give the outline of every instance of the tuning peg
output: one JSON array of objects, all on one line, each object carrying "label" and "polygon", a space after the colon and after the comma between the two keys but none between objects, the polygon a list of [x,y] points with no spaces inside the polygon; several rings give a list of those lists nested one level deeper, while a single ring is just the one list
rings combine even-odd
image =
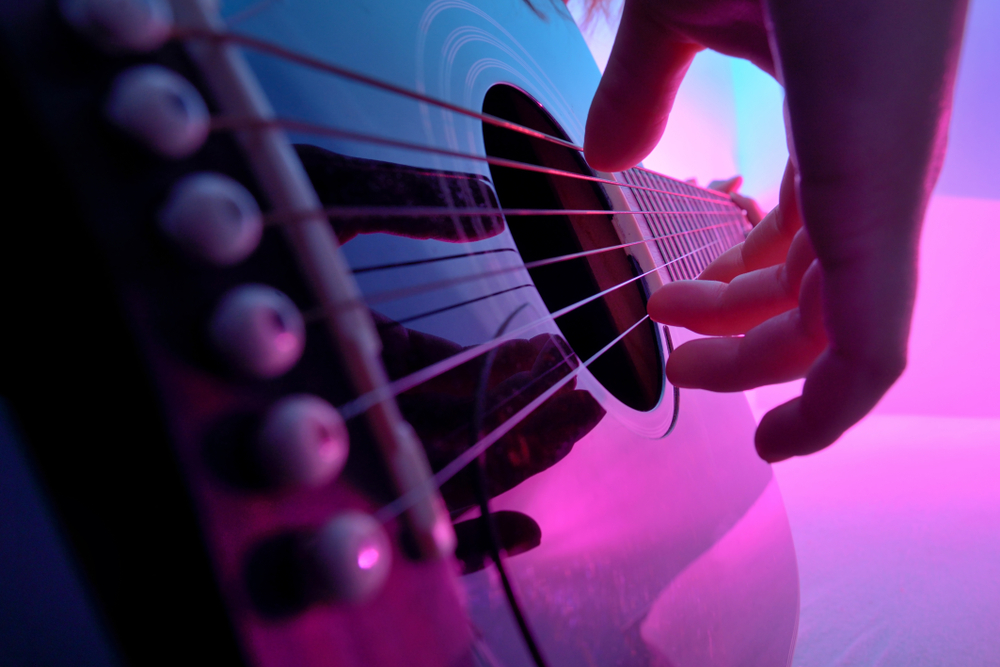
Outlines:
[{"label": "tuning peg", "polygon": [[248,375],[263,378],[277,377],[292,368],[301,356],[305,343],[305,325],[301,314],[293,302],[279,290],[264,285],[250,284],[235,288],[225,295],[216,308],[209,323],[209,337],[214,346],[233,368]]},{"label": "tuning peg", "polygon": [[390,541],[382,525],[370,515],[355,511],[346,511],[335,517],[320,528],[306,547],[307,566],[319,586],[319,595],[332,601],[357,604],[368,600],[379,591],[390,571],[392,553]]},{"label": "tuning peg", "polygon": [[349,446],[348,431],[341,416],[328,402],[316,396],[303,394],[286,397],[275,404],[266,412],[256,445],[260,467],[268,481],[277,486],[320,486],[330,481],[341,471],[347,458]]},{"label": "tuning peg", "polygon": [[287,619],[303,612],[309,607],[318,603],[357,605],[372,599],[381,589],[390,573],[392,562],[392,547],[385,529],[374,517],[359,511],[348,510],[336,516],[317,529],[296,530],[270,535],[249,549],[245,562],[244,577],[250,598],[260,614],[273,619]]},{"label": "tuning peg", "polygon": [[261,212],[253,196],[239,183],[229,177],[213,173],[200,173],[188,176],[175,185],[158,217],[159,226],[166,236],[187,252],[210,263],[222,266],[236,264],[250,255],[259,243],[263,229]]},{"label": "tuning peg", "polygon": [[170,5],[164,0],[60,0],[59,7],[66,22],[100,49],[108,53],[135,52],[149,52],[162,46],[170,36],[173,24],[173,17]]},{"label": "tuning peg", "polygon": [[206,104],[194,86],[176,72],[157,65],[140,65],[124,71],[114,80],[105,107],[105,115],[111,123],[156,153],[169,158],[183,158],[197,151],[207,138],[209,127],[209,114]]}]

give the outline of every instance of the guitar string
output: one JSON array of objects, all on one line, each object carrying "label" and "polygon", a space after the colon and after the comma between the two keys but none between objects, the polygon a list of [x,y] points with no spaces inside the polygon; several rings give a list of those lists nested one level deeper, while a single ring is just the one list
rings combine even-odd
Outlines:
[{"label": "guitar string", "polygon": [[452,254],[422,259],[371,265],[363,265],[358,267],[352,268],[352,273],[357,274],[417,266],[465,258],[508,252],[517,253],[517,249],[507,247]]},{"label": "guitar string", "polygon": [[[702,198],[670,192],[662,189],[636,185],[622,184],[617,181],[567,172],[518,162],[462,153],[467,157],[484,160],[491,164],[498,164],[524,170],[533,171],[611,184],[616,184],[636,189],[683,197],[690,199],[709,202],[717,206],[728,206],[730,210],[712,211],[707,210],[679,212],[667,209],[661,210],[654,209],[646,212],[651,215],[685,213],[696,216],[703,215],[728,215],[734,213],[735,205],[725,199],[715,202]],[[302,126],[296,122],[290,124],[300,129],[328,130],[339,134],[345,134],[337,130],[310,125]],[[255,128],[270,126],[270,121],[262,122],[247,118],[247,128]],[[368,135],[362,135],[376,143],[388,143],[399,145],[407,142],[398,142]],[[220,128],[232,129],[237,123],[231,123],[228,128],[226,123],[216,119]],[[433,152],[437,150],[417,145],[409,145],[413,148]],[[285,126],[290,125],[283,122],[278,124]],[[354,133],[346,133],[355,136],[362,136]],[[456,154],[453,150],[446,153]],[[416,293],[411,290],[407,294]],[[608,215],[606,211],[600,214]]]},{"label": "guitar string", "polygon": [[565,140],[492,115],[479,112],[348,69],[286,48],[272,42],[232,31],[221,31],[199,28],[175,28],[171,38],[182,41],[189,40],[200,40],[235,44],[248,49],[288,61],[306,67],[421,102],[481,121],[488,124],[529,136],[581,152],[583,148]]},{"label": "guitar string", "polygon": [[726,210],[692,211],[661,209],[565,209],[543,208],[539,209],[517,208],[508,209],[504,208],[409,206],[332,206],[321,209],[296,211],[288,210],[273,210],[264,215],[263,220],[266,225],[276,225],[292,223],[318,215],[334,218],[378,218],[399,217],[414,218],[447,216],[478,217],[502,214],[506,217],[554,216],[571,215],[590,216],[627,214],[632,215],[672,215],[683,216],[720,215],[735,214],[735,209]]},{"label": "guitar string", "polygon": [[[715,224],[684,231],[654,236],[635,241],[557,256],[525,263],[521,266],[511,268],[512,271],[520,268],[531,269],[626,248],[634,246],[720,228],[731,227],[730,223]],[[364,266],[354,269],[353,273],[362,273],[379,270],[386,270],[451,260],[486,254],[497,254],[503,252],[517,252],[517,248],[501,248],[465,253],[459,253],[431,258],[403,262]],[[467,276],[471,279],[477,276]]]},{"label": "guitar string", "polygon": [[[631,188],[636,190],[653,192],[710,203],[712,205],[726,207],[721,210],[698,210],[685,212],[692,215],[727,215],[734,212],[736,206],[727,198],[715,201],[651,187],[624,183],[614,180],[585,175],[504,159],[433,148],[374,136],[342,131],[312,124],[304,124],[297,121],[221,118],[217,117],[213,119],[213,129],[235,131],[272,127],[276,125],[285,129],[296,129],[306,132],[324,132],[367,140],[371,142],[385,145],[404,146],[417,150],[466,157],[470,159],[484,161],[490,164],[524,170]],[[661,210],[655,208],[645,212],[651,215],[679,213],[668,209]]]},{"label": "guitar string", "polygon": [[[202,39],[235,43],[249,49],[281,58],[308,67],[329,73],[438,107],[499,127],[578,151],[583,153],[583,147],[555,136],[488,114],[482,113],[380,80],[285,48],[271,42],[228,30],[224,32],[200,29],[184,29],[174,31],[173,39]],[[636,165],[631,169],[681,184],[679,180],[669,178],[654,170]],[[231,17],[228,22],[230,26],[258,12],[255,6],[253,13]],[[260,4],[265,6],[275,0],[263,0]],[[719,193],[720,200],[726,198],[725,194]],[[699,188],[713,194],[717,194],[705,188]]]},{"label": "guitar string", "polygon": [[[641,211],[625,210],[602,210],[598,211],[546,209],[485,209],[437,207],[377,207],[385,211],[369,217],[391,217],[387,211],[397,208],[405,214],[398,217],[437,217],[438,212],[467,218],[480,217],[502,213],[506,217],[532,216],[538,213],[540,217],[571,215],[623,214],[640,215]],[[571,256],[564,256],[541,260],[549,263],[576,258],[645,243],[674,238],[718,228],[739,227],[743,218],[734,211],[716,211],[712,212],[676,212],[708,216],[734,216],[731,221],[714,225],[705,225],[679,232],[649,237],[639,241],[591,250],[583,254],[575,253]],[[451,254],[430,258],[356,267],[351,269],[354,274],[359,274],[434,263],[463,258],[511,252],[517,252],[517,248],[498,248]],[[343,219],[362,217],[353,215],[354,210],[365,211],[360,207],[331,207],[320,211],[281,215],[282,222],[277,222],[265,214],[265,224],[275,225],[292,224],[297,221],[332,212],[328,217]],[[493,236],[471,238],[461,241],[446,241],[458,244],[471,244]],[[411,208],[422,209],[431,209],[422,213],[406,210]],[[358,234],[378,232],[379,229],[357,231]],[[476,275],[461,279],[475,279]]]},{"label": "guitar string", "polygon": [[[491,164],[532,171],[538,171],[552,175],[593,181],[641,190],[656,192],[675,197],[691,199],[718,205],[724,203],[729,203],[729,198],[721,193],[702,191],[715,197],[714,201],[708,198],[646,186],[619,182],[615,180],[605,179],[508,160],[452,151],[445,151],[449,156],[477,160],[484,160]],[[331,128],[287,120],[233,119],[223,119],[217,118],[213,121],[218,129],[238,129],[240,125],[248,129],[276,124],[285,128],[317,133],[334,134],[343,138],[366,141],[427,152],[441,152],[442,150],[410,143],[391,140],[381,137],[341,131]],[[310,66],[328,65],[327,70],[383,89],[413,97],[410,91],[351,72],[287,50],[277,46],[275,54],[294,57],[297,61]],[[552,138],[548,135],[509,123],[502,123],[502,127],[541,138]],[[492,121],[484,115],[446,103],[441,105],[454,111],[466,112],[487,123]],[[418,99],[434,103],[442,102],[416,93]],[[225,41],[226,33],[212,33],[211,38]],[[703,210],[683,212],[694,215],[712,213]],[[268,44],[250,38],[258,47]],[[569,144],[575,150],[579,150],[578,146]],[[678,181],[676,186],[683,187]],[[682,212],[669,211],[674,214]],[[661,176],[666,181],[671,181]]]},{"label": "guitar string", "polygon": [[[539,647],[536,635],[527,619],[517,594],[514,589],[501,552],[502,548],[495,516],[491,512],[486,471],[487,467],[486,455],[481,455],[474,469],[474,492],[480,511],[479,525],[483,527],[487,536],[488,550],[491,558],[501,579],[501,584],[524,641],[537,667],[547,667],[547,663]],[[486,357],[480,370],[473,407],[472,429],[470,433],[470,446],[474,446],[482,431],[488,382],[499,350],[494,348]],[[504,320],[494,335],[501,335],[520,312],[529,305],[525,302],[513,310]]]},{"label": "guitar string", "polygon": [[[563,256],[529,263],[495,269],[479,273],[436,281],[415,286],[394,289],[367,295],[363,298],[363,302],[343,302],[335,306],[340,308],[364,307],[407,298],[469,282],[554,264],[568,256]],[[318,321],[327,316],[329,308],[318,307],[304,314],[304,318],[310,322]],[[711,243],[701,247],[653,269],[662,268],[692,256],[712,245],[719,243],[721,238]],[[608,249],[603,248],[574,254],[579,257],[595,254]],[[610,292],[631,281],[608,288]],[[634,243],[644,243],[644,240]],[[645,272],[641,277],[651,272]]]},{"label": "guitar string", "polygon": [[387,522],[397,517],[428,494],[436,492],[440,487],[530,415],[570,381],[578,376],[581,372],[628,335],[640,325],[649,319],[648,313],[587,359],[541,394],[504,421],[488,434],[478,440],[475,444],[454,459],[429,479],[383,507],[375,513],[375,518],[382,522]]},{"label": "guitar string", "polygon": [[[565,260],[569,260],[647,243],[718,228],[731,227],[731,223],[714,224],[680,232],[649,237],[641,240],[574,253],[568,254],[531,262],[524,268],[535,268]],[[488,254],[498,254],[504,252],[518,252],[516,248],[499,248],[463,253],[459,253],[418,260],[363,266],[351,270],[356,274],[421,265]]]},{"label": "guitar string", "polygon": [[[475,303],[504,294],[518,290],[528,288],[533,288],[535,284],[529,283],[525,283],[459,302],[417,314],[394,320],[394,324],[404,324],[431,316],[436,315],[461,307]],[[308,323],[321,319],[324,315],[322,309],[316,309],[303,315],[303,319]]]},{"label": "guitar string", "polygon": [[[579,151],[580,147],[555,137],[500,119],[470,110],[349,71],[288,50],[276,45],[242,35],[205,30],[178,31],[175,36],[181,39],[194,38],[234,42],[247,47],[408,97],[475,118],[483,122]],[[630,279],[530,323],[489,342],[468,348],[462,352],[390,383],[381,391],[377,390],[361,396],[341,407],[342,414],[348,419],[363,413],[370,406],[429,380],[497,347],[508,340],[546,321],[555,319],[666,266],[673,264],[719,243],[720,239],[696,249]],[[225,128],[225,122],[215,119],[213,129],[249,129],[253,127],[278,126],[288,129],[339,136],[343,138],[481,161],[506,167],[660,193],[671,196],[714,203],[729,203],[729,197],[719,193],[712,199],[590,176],[508,160],[444,150],[282,119],[262,122],[254,119],[239,119],[225,119],[232,124]],[[515,414],[436,474],[429,482],[386,506],[376,514],[386,520],[399,514],[425,494],[433,491],[507,433],[590,364],[648,319],[646,315]],[[642,211],[651,214],[674,212]],[[692,211],[694,215],[708,213],[704,211]],[[674,180],[657,175],[670,183]]]},{"label": "guitar string", "polygon": [[[405,294],[396,290],[365,296],[365,302],[370,305],[374,303],[395,300],[410,296],[498,275],[537,268],[575,259],[583,258],[614,250],[713,228],[724,227],[729,225],[715,225],[685,232],[653,237],[648,239],[564,255],[493,270],[480,274],[475,274],[423,284],[414,288],[405,288]],[[534,284],[523,284],[495,292],[396,320],[394,324],[404,324],[435,315],[524,288],[533,288]],[[417,265],[435,261],[464,258],[468,255],[457,254],[443,257],[401,263],[396,265],[384,265],[365,268],[378,269]],[[321,320],[326,316],[326,309],[316,308],[302,314],[306,324]],[[517,252],[513,247],[470,253],[471,254],[495,253],[504,251]],[[423,288],[417,293],[416,288]],[[373,296],[380,298],[372,300]]]},{"label": "guitar string", "polygon": [[[492,416],[524,394],[534,388],[538,385],[543,384],[550,375],[558,371],[567,365],[571,364],[576,358],[575,353],[570,355],[561,357],[560,361],[536,377],[533,378],[525,385],[486,412],[481,416],[484,421],[486,417]],[[464,428],[460,426],[456,428],[441,440],[447,441],[457,436]],[[628,331],[620,337],[622,339],[630,333]],[[498,348],[494,348],[490,353],[495,353]],[[613,341],[609,349],[616,343]]]},{"label": "guitar string", "polygon": [[[437,488],[453,475],[466,466],[464,460],[472,461],[529,415],[533,413],[543,402],[580,373],[583,368],[588,366],[601,355],[616,344],[643,322],[649,318],[647,314],[631,327],[603,348],[555,385],[520,410],[512,417],[504,421],[502,425],[480,440],[468,450],[439,472],[430,480],[433,484],[423,484],[423,493],[413,493],[422,490],[417,489],[379,511],[377,515],[384,520],[387,515],[396,515],[407,508],[421,496]],[[475,114],[481,121],[523,133],[531,134],[537,138],[563,145],[569,142],[561,142],[556,138],[533,132],[525,128],[493,118],[487,117],[483,114]],[[243,45],[253,48],[254,46],[262,50],[269,50],[273,55],[281,48],[259,43],[252,45],[248,39]],[[282,55],[287,58],[295,60],[301,63],[307,62],[305,58],[300,55],[285,51]],[[362,79],[355,76],[354,80],[368,83],[372,85],[378,85],[374,81]],[[432,104],[439,101],[426,98],[424,101]],[[314,62],[307,63],[315,68],[318,63]],[[570,144],[569,146],[579,151],[579,147]],[[341,76],[345,76],[346,72],[340,72]],[[459,109],[451,110],[461,113]],[[677,195],[678,193],[666,193]]]},{"label": "guitar string", "polygon": [[454,158],[486,163],[492,165],[571,179],[616,186],[624,189],[651,192],[718,205],[733,204],[727,195],[712,199],[643,185],[634,184],[508,159],[435,147],[379,136],[345,130],[303,121],[279,117],[269,119],[235,116],[216,116],[211,119],[210,128],[212,132],[242,132],[276,128],[284,130],[337,138]]},{"label": "guitar string", "polygon": [[[523,126],[477,112],[358,73],[284,48],[269,42],[229,31],[219,31],[199,29],[184,29],[173,36],[179,39],[206,39],[212,41],[232,42],[301,64],[378,88],[460,113],[517,132],[556,143],[575,150],[581,150],[579,146]],[[551,169],[514,161],[505,160],[497,164],[527,170],[539,170],[548,174],[600,182],[719,204],[730,200],[726,195],[705,190],[701,191],[716,197],[715,201],[683,193],[629,184],[607,179]],[[383,143],[390,141],[400,147],[433,152],[439,149],[388,140],[384,138],[343,132],[339,130],[292,121],[262,121],[258,119],[243,119],[243,124],[248,127],[259,127],[277,123],[295,128],[317,132],[334,132],[339,135]],[[491,161],[497,159],[451,151],[453,156]],[[224,126],[224,120],[217,118],[212,122]],[[230,119],[236,126],[240,119]],[[673,180],[658,176],[669,183]],[[693,211],[696,215],[708,211]],[[679,187],[685,186],[677,181]]]},{"label": "guitar string", "polygon": [[[618,186],[716,204],[726,203],[733,206],[727,197],[720,196],[716,200],[645,186],[636,185],[510,160],[441,149],[405,142],[285,119],[263,120],[248,118],[217,118],[213,119],[213,130],[243,131],[274,127],[301,132],[331,135],[343,138],[485,162],[493,165]],[[527,329],[549,319],[555,319],[669,264],[679,261],[718,243],[718,240],[676,258],[669,262],[576,303],[519,329]],[[475,346],[421,370],[425,371],[436,367],[442,373],[465,362],[461,358],[472,350],[474,356],[485,353],[502,342],[517,335],[513,332],[504,336],[500,342]],[[346,420],[360,414],[379,401],[375,401],[360,410],[356,409],[365,403],[365,398],[385,392],[376,390],[340,407]],[[426,291],[430,286],[415,287],[368,297],[366,301],[371,304],[415,294],[414,289]],[[426,377],[419,384],[435,377],[419,371],[386,386],[397,388],[390,395],[399,395],[398,386],[421,375]],[[660,213],[670,214],[672,210],[658,211],[643,211],[653,215]],[[713,211],[690,211],[695,215],[713,213]],[[716,211],[715,214],[731,214],[731,211]],[[487,272],[480,277],[486,277],[494,272]],[[608,215],[608,211],[600,211],[600,215]]]},{"label": "guitar string", "polygon": [[[437,491],[440,487],[513,429],[595,361],[621,341],[650,317],[646,314],[581,364],[557,381],[545,391],[502,422],[492,431],[481,438],[467,450],[455,458],[424,483],[386,505],[375,513],[376,519],[384,523],[397,517],[428,494]],[[549,318],[544,317],[486,343],[464,350],[462,354],[476,352],[452,368],[480,355],[494,350],[502,344]],[[544,381],[547,376],[570,362],[571,358],[564,358],[559,362],[489,411],[486,416],[494,414],[523,394]],[[551,319],[555,320],[584,302],[579,302],[550,315]],[[429,367],[391,383],[402,382],[431,368]],[[437,373],[412,385],[416,387],[442,373]],[[634,280],[633,279],[607,289],[606,294]],[[683,258],[678,257],[657,267],[662,268]],[[434,365],[445,366],[454,356]],[[346,405],[339,408],[345,419],[352,418],[343,412]],[[590,302],[602,292],[583,301]],[[713,243],[702,247],[693,252],[704,250]],[[452,436],[461,430],[460,426],[452,432]],[[640,278],[652,271],[636,276]]]},{"label": "guitar string", "polygon": [[[721,227],[729,227],[723,224],[704,227],[679,233],[663,235],[637,241],[558,256],[505,267],[501,267],[467,275],[448,278],[412,286],[399,288],[366,294],[364,298],[365,303],[369,305],[388,302],[419,295],[429,292],[479,280],[483,280],[501,275],[539,268],[620,249],[664,239],[679,237]],[[354,304],[344,304],[344,307],[354,307]],[[693,253],[676,259],[683,259]],[[455,255],[451,257],[462,257],[462,255]]]},{"label": "guitar string", "polygon": [[[525,385],[483,414],[482,417],[484,419],[498,412],[524,394],[537,386],[544,383],[551,374],[557,372],[565,366],[570,364],[577,357],[573,356],[565,356],[557,363],[538,376],[533,378]],[[444,440],[453,437],[461,431],[463,427],[459,427],[452,431]],[[489,352],[492,353],[497,352],[497,347]]]},{"label": "guitar string", "polygon": [[547,322],[555,320],[644,277],[706,249],[721,242],[720,239],[666,262],[606,289],[529,322],[515,329],[489,341],[468,347],[449,357],[383,385],[339,406],[338,410],[345,420],[355,418],[382,401],[387,400],[424,383],[469,361],[508,341],[516,338]]},{"label": "guitar string", "polygon": [[[318,59],[286,48],[272,42],[229,30],[222,31],[194,28],[175,29],[171,38],[183,41],[189,39],[234,43],[246,48],[290,61],[300,65],[321,71],[438,107],[505,129],[530,136],[583,153],[584,148],[571,142],[528,127],[487,114],[479,112],[363,74]],[[673,182],[682,183],[644,167],[638,166],[632,168]],[[253,15],[243,17],[242,13],[229,19],[231,25]],[[265,5],[275,0],[265,0],[260,4]],[[717,196],[721,199],[728,198],[720,192]]]},{"label": "guitar string", "polygon": [[[670,264],[680,261],[721,241],[716,240],[610,288],[533,322],[492,342],[469,348],[460,353],[413,373],[341,406],[341,412],[346,419],[358,416],[377,403],[424,382],[481,354],[485,353],[521,332],[550,319],[555,319]],[[295,121],[280,120],[272,121],[261,121],[257,119],[226,119],[214,118],[213,129],[236,131],[278,126],[287,129],[335,134],[342,137],[369,140],[373,142],[429,152],[442,152],[443,150],[356,133],[352,133]],[[450,151],[444,151],[454,157],[462,157],[513,168],[627,187],[716,204],[725,203],[732,206],[727,196],[714,200],[643,186],[637,186],[600,178],[508,160]],[[376,298],[368,297],[368,303],[389,300],[389,294]],[[392,293],[391,298],[400,298],[410,291]],[[693,211],[694,215],[711,211]],[[654,215],[660,211],[646,211]],[[344,304],[356,306],[360,304]]]}]

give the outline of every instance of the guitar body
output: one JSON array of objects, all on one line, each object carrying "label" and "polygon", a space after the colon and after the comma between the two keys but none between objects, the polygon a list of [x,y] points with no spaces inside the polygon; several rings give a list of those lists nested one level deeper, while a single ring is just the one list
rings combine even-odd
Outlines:
[{"label": "guitar body", "polygon": [[[397,392],[398,408],[418,434],[459,537],[458,556],[420,557],[391,466],[381,458],[342,350],[324,334],[324,312],[281,229],[291,223],[273,215],[257,250],[236,266],[205,266],[162,239],[155,222],[173,184],[191,172],[220,172],[242,183],[266,211],[279,208],[246,157],[240,137],[217,131],[190,158],[161,160],[107,127],[100,106],[117,72],[139,63],[158,62],[191,79],[216,115],[220,106],[192,55],[175,41],[148,55],[103,56],[61,22],[54,5],[34,0],[3,8],[4,75],[17,93],[8,126],[24,127],[13,152],[22,168],[7,184],[5,201],[28,194],[33,216],[5,224],[2,236],[6,304],[20,321],[7,348],[2,396],[8,403],[93,614],[123,664],[202,662],[260,665],[527,665],[532,663],[494,566],[479,540],[477,483],[471,466],[449,472],[449,463],[497,431],[482,457],[492,512],[509,523],[504,567],[549,665],[790,665],[798,618],[798,575],[788,522],[771,470],[753,451],[754,422],[743,395],[673,390],[661,373],[667,353],[691,334],[638,321],[648,292],[703,265],[726,248],[639,242],[659,232],[653,215],[498,215],[501,209],[651,210],[646,194],[670,187],[677,201],[710,202],[672,210],[678,220],[710,221],[723,210],[716,197],[659,177],[595,174],[565,148],[533,143],[482,121],[258,50],[245,49],[246,59],[278,116],[299,122],[286,131],[323,205],[356,211],[329,220],[379,333],[386,373],[394,383],[476,346],[509,337],[494,353]],[[230,29],[389,84],[582,144],[587,111],[600,76],[574,23],[560,3],[430,1],[224,2]],[[351,451],[342,474],[325,485],[274,490],[240,464],[241,439],[276,401],[308,392],[345,413]],[[305,316],[305,349],[297,365],[277,377],[256,380],[231,371],[204,340],[205,323],[225,293],[246,283],[270,284],[289,296]],[[378,517],[391,541],[391,569],[376,593],[356,603],[310,597],[308,577],[294,574],[297,540],[348,509]],[[370,217],[358,209],[393,206],[436,210],[423,217]],[[546,259],[616,243],[631,247],[546,267]],[[520,172],[504,160],[588,175],[591,181]],[[572,309],[583,297],[628,282],[591,306]],[[443,214],[441,208],[487,211]]]}]

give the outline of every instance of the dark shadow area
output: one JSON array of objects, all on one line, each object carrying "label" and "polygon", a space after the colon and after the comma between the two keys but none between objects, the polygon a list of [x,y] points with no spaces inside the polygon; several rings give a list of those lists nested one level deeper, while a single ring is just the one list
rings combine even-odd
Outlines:
[{"label": "dark shadow area", "polygon": [[[661,357],[652,321],[642,324],[590,365],[591,372],[611,393],[628,406],[641,411],[652,410],[660,400],[663,384]],[[609,215],[512,216],[506,221],[525,263],[622,244]],[[610,208],[602,188],[592,181],[491,164],[491,173],[500,203],[505,208],[602,211]],[[633,279],[637,275],[625,250],[618,249],[531,269],[531,278],[551,313]],[[558,318],[557,325],[580,359],[586,360],[646,315],[646,295],[640,281],[634,281]],[[508,129],[483,124],[487,155],[587,176],[594,175],[576,151]],[[491,88],[484,99],[483,112],[566,140],[566,135],[537,103],[512,86],[498,85]]]}]

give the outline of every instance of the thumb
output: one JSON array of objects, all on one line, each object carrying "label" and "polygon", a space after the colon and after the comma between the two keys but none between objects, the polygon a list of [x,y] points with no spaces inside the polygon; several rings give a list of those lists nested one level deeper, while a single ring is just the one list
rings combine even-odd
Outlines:
[{"label": "thumb", "polygon": [[647,0],[626,0],[619,28],[607,66],[591,106],[587,122],[584,146],[586,159],[593,168],[603,171],[618,171],[632,167],[650,153],[661,137],[678,88],[695,55],[702,47],[665,28]]}]

